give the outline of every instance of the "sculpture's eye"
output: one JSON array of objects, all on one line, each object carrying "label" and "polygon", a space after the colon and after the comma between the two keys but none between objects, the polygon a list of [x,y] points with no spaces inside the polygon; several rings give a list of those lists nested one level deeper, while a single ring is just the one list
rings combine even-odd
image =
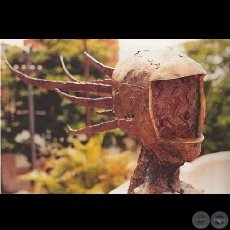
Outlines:
[{"label": "sculpture's eye", "polygon": [[159,80],[151,82],[151,97],[150,108],[152,116],[156,131],[159,137],[164,138],[190,138],[197,137],[198,127],[199,111],[200,107],[199,96],[199,76],[189,76],[183,78],[167,80]]},{"label": "sculpture's eye", "polygon": [[184,115],[184,119],[187,120],[189,120],[191,117],[189,113],[189,111],[186,111]]},{"label": "sculpture's eye", "polygon": [[187,77],[181,79],[183,83],[187,85],[188,84],[192,83],[192,82],[191,78]]},{"label": "sculpture's eye", "polygon": [[161,121],[161,126],[166,127],[168,123],[167,119],[165,118],[164,117]]},{"label": "sculpture's eye", "polygon": [[163,89],[163,82],[162,81],[158,81],[157,80],[156,85],[159,89]]}]

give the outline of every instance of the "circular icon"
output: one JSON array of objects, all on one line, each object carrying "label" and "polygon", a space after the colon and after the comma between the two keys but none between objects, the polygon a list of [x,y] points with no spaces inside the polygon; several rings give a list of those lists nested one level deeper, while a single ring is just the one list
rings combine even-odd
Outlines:
[{"label": "circular icon", "polygon": [[211,217],[211,223],[214,228],[218,229],[222,229],[226,227],[228,223],[228,216],[226,215],[227,214],[221,211],[218,211],[214,213],[213,214]]},{"label": "circular icon", "polygon": [[192,222],[195,227],[199,229],[203,229],[207,227],[208,226],[210,222],[210,218],[208,214],[206,212],[202,211],[199,211],[195,213],[192,218]]}]

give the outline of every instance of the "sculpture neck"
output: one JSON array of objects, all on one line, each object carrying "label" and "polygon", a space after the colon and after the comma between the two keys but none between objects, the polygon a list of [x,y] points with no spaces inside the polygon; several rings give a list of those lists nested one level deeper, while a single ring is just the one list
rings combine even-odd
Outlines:
[{"label": "sculpture neck", "polygon": [[179,178],[179,167],[182,165],[177,165],[167,162],[163,161],[155,154],[153,150],[148,149],[143,146],[137,162],[137,166],[132,176],[130,181],[130,185],[128,190],[128,194],[135,194],[135,193],[139,194],[141,193],[146,194],[150,194],[157,193],[155,194],[168,193],[172,193],[177,192],[180,183]]}]

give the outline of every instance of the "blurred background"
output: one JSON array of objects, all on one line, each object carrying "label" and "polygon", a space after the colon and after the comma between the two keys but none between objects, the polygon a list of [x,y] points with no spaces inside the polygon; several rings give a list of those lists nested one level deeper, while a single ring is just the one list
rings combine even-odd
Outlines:
[{"label": "blurred background", "polygon": [[[68,100],[60,97],[55,91],[50,91],[36,87],[29,87],[17,78],[7,67],[3,59],[3,52],[13,67],[35,78],[59,81],[69,81],[60,61],[62,55],[68,72],[80,81],[93,81],[99,79],[104,79],[104,75],[84,60],[83,52],[86,51],[97,60],[108,66],[114,67],[119,60],[135,53],[138,49],[159,48],[178,50],[183,52],[203,66],[207,73],[205,80],[205,89],[207,113],[203,132],[205,137],[200,156],[211,153],[230,150],[230,43],[230,39],[1,39],[1,193],[52,194],[106,194],[129,180],[135,168],[137,159],[140,152],[140,144],[138,140],[129,137],[118,129],[99,133],[90,137],[83,135],[69,135],[66,126],[76,129],[114,119],[113,117],[102,116],[97,114],[98,109],[87,109],[72,103]],[[82,96],[82,93],[75,93],[74,96]]]}]

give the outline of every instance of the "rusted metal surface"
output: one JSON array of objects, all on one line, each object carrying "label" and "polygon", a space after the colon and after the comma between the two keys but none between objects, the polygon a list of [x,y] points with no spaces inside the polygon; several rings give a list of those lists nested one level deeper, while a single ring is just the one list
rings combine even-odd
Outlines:
[{"label": "rusted metal surface", "polygon": [[[75,81],[62,63],[66,73],[72,82],[62,82],[33,79],[13,69],[7,61],[6,62],[11,70],[23,81],[27,84],[29,84],[50,90],[55,90],[59,95],[85,107],[108,108],[106,111],[99,112],[99,114],[109,116],[116,116],[115,120],[92,126],[88,126],[79,130],[73,130],[68,126],[69,133],[80,134],[80,133],[89,134],[119,128],[131,137],[140,139],[142,145],[142,149],[137,164],[136,168],[130,181],[130,185],[128,191],[129,194],[144,193],[148,194],[159,193],[195,193],[196,191],[192,186],[180,181],[179,174],[179,168],[186,162],[192,161],[200,154],[201,148],[201,144],[204,138],[202,133],[205,116],[205,112],[204,77],[206,73],[202,66],[181,52],[156,50],[143,50],[126,59],[119,61],[115,68],[108,67],[99,62],[85,52],[85,56],[89,61],[93,65],[100,71],[110,77],[107,80],[95,82],[83,82]],[[107,96],[96,99],[84,98],[76,98],[61,91],[74,91],[92,92],[100,94],[104,92]]]}]

